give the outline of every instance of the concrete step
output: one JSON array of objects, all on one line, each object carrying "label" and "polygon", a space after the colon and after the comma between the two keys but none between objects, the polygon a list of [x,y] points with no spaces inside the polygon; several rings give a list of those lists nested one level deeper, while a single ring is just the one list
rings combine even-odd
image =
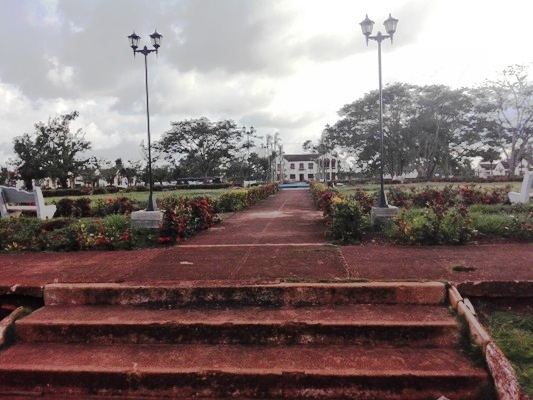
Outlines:
[{"label": "concrete step", "polygon": [[47,306],[18,321],[15,329],[17,340],[21,342],[116,343],[159,343],[258,344],[284,345],[293,344],[366,344],[373,345],[381,343],[415,346],[455,345],[458,341],[458,324],[446,307],[441,306],[409,305],[356,304],[352,305],[288,308],[271,308],[249,307],[234,309],[183,309],[159,310],[128,306]]},{"label": "concrete step", "polygon": [[0,353],[0,394],[6,397],[22,393],[54,398],[66,395],[75,396],[139,396],[149,398],[254,398],[389,399],[436,399],[443,395],[451,399],[484,399],[483,387],[489,382],[484,369],[475,367],[453,347],[422,348],[378,346],[271,346],[124,344],[116,345],[40,343],[24,343],[12,347]]},{"label": "concrete step", "polygon": [[337,283],[288,283],[269,285],[232,285],[214,281],[211,285],[204,283],[200,285],[186,284],[148,286],[125,284],[54,284],[45,286],[44,297],[45,305],[133,305],[146,307],[171,309],[184,307],[203,308],[217,308],[257,306],[262,307],[297,307],[327,305],[368,304],[444,304],[446,297],[445,284],[437,282],[409,282],[405,283],[389,282]]}]

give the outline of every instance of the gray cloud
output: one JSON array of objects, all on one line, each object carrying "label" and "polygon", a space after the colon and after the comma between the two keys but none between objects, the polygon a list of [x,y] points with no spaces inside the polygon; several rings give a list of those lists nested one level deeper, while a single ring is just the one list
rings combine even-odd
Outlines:
[{"label": "gray cloud", "polygon": [[[449,18],[460,5],[462,28],[484,32],[475,16],[481,11],[484,23],[495,25],[507,15],[524,19],[522,37],[527,37],[527,13],[517,12],[520,0],[512,0],[506,10],[479,0],[464,2],[457,0],[387,0],[377,3],[362,3],[349,0],[168,0],[3,0],[0,21],[3,59],[0,68],[0,166],[11,154],[13,137],[33,130],[33,123],[77,109],[80,113],[77,127],[86,130],[96,152],[110,158],[140,158],[137,146],[146,136],[144,61],[142,55],[133,56],[126,37],[134,30],[143,38],[141,43],[149,45],[149,36],[156,28],[164,36],[159,58],[149,54],[150,107],[154,139],[170,127],[170,121],[206,116],[212,120],[230,118],[240,124],[253,125],[261,135],[277,130],[289,142],[301,143],[307,138],[318,137],[326,122],[334,123],[337,109],[376,87],[375,43],[367,47],[358,25],[367,12],[376,22],[375,33],[390,12],[400,20],[394,46],[386,45],[386,79],[418,83],[421,75],[427,80],[454,81],[444,76],[457,65],[455,50],[468,47],[462,54],[470,54],[472,46],[451,37],[459,27],[442,30],[441,11]],[[493,36],[488,45],[490,54],[508,51],[508,43],[498,44]],[[426,36],[441,39],[429,57],[429,46],[416,47]],[[484,59],[494,63],[503,57],[492,55]],[[508,55],[506,63],[521,62]],[[468,67],[476,73],[480,65]]]}]

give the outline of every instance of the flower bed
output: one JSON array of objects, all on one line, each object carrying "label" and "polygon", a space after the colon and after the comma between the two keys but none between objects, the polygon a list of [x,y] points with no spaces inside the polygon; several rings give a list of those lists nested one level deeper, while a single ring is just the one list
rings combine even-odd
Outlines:
[{"label": "flower bed", "polygon": [[25,251],[73,251],[98,249],[102,250],[129,249],[173,244],[183,241],[200,231],[208,229],[219,221],[218,213],[239,210],[252,204],[277,192],[277,185],[267,185],[244,189],[240,189],[226,193],[219,199],[212,199],[207,196],[188,198],[171,194],[163,197],[158,203],[163,212],[162,222],[158,231],[143,229],[131,229],[130,213],[139,208],[138,204],[124,196],[112,199],[99,199],[91,203],[91,198],[62,199],[57,202],[57,213],[53,219],[44,221],[30,217],[0,219],[0,252]]},{"label": "flower bed", "polygon": [[[533,241],[533,205],[509,205],[507,199],[508,187],[500,188],[484,188],[474,185],[455,186],[449,185],[441,189],[428,186],[419,189],[394,186],[389,189],[388,198],[390,204],[400,207],[402,211],[383,232],[387,237],[401,243],[410,244],[463,244],[475,239],[479,240],[499,238],[520,241]],[[371,208],[375,201],[375,195],[370,195],[357,188],[352,194],[341,194],[335,189],[320,183],[314,183],[311,190],[316,206],[322,211],[332,239],[344,243],[362,240],[366,234],[376,233],[368,222]]]}]

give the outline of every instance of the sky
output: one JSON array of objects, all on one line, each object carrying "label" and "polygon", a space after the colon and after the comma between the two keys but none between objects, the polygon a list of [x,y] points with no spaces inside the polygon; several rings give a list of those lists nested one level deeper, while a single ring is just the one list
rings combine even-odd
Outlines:
[{"label": "sky", "polygon": [[34,124],[77,110],[81,115],[71,126],[73,131],[81,128],[93,147],[86,155],[107,159],[141,160],[140,142],[147,143],[144,55],[134,57],[127,38],[134,30],[141,38],[141,45],[151,47],[149,35],[156,29],[164,37],[158,55],[148,54],[148,70],[152,143],[171,127],[170,122],[206,117],[213,121],[232,119],[240,126],[253,127],[261,138],[256,144],[266,143],[266,136],[278,132],[286,153],[302,153],[303,141],[318,139],[326,124],[334,124],[338,119],[337,110],[378,88],[377,44],[371,41],[367,47],[359,25],[366,15],[376,22],[373,33],[383,29],[382,23],[390,14],[399,20],[393,44],[386,40],[382,45],[383,83],[442,84],[455,88],[472,87],[494,78],[509,65],[532,63],[531,21],[532,0],[487,1],[483,0],[157,0],[0,0],[1,61],[0,66],[0,166],[5,166],[14,158],[13,138],[34,131]]}]

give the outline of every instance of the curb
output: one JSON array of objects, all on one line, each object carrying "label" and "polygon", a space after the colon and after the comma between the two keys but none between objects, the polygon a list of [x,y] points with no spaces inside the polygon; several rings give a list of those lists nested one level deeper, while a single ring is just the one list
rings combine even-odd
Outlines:
[{"label": "curb", "polygon": [[24,307],[20,306],[14,310],[6,317],[0,321],[0,347],[6,344],[7,337],[7,333],[9,329],[15,322],[18,317],[24,313]]},{"label": "curb", "polygon": [[465,318],[468,326],[471,338],[474,342],[482,348],[483,355],[494,382],[497,393],[500,400],[527,400],[527,396],[522,392],[513,368],[510,362],[499,348],[493,341],[490,335],[478,320],[474,307],[467,298],[463,298],[455,286],[451,285],[448,289],[448,296],[452,307],[457,313]]}]

